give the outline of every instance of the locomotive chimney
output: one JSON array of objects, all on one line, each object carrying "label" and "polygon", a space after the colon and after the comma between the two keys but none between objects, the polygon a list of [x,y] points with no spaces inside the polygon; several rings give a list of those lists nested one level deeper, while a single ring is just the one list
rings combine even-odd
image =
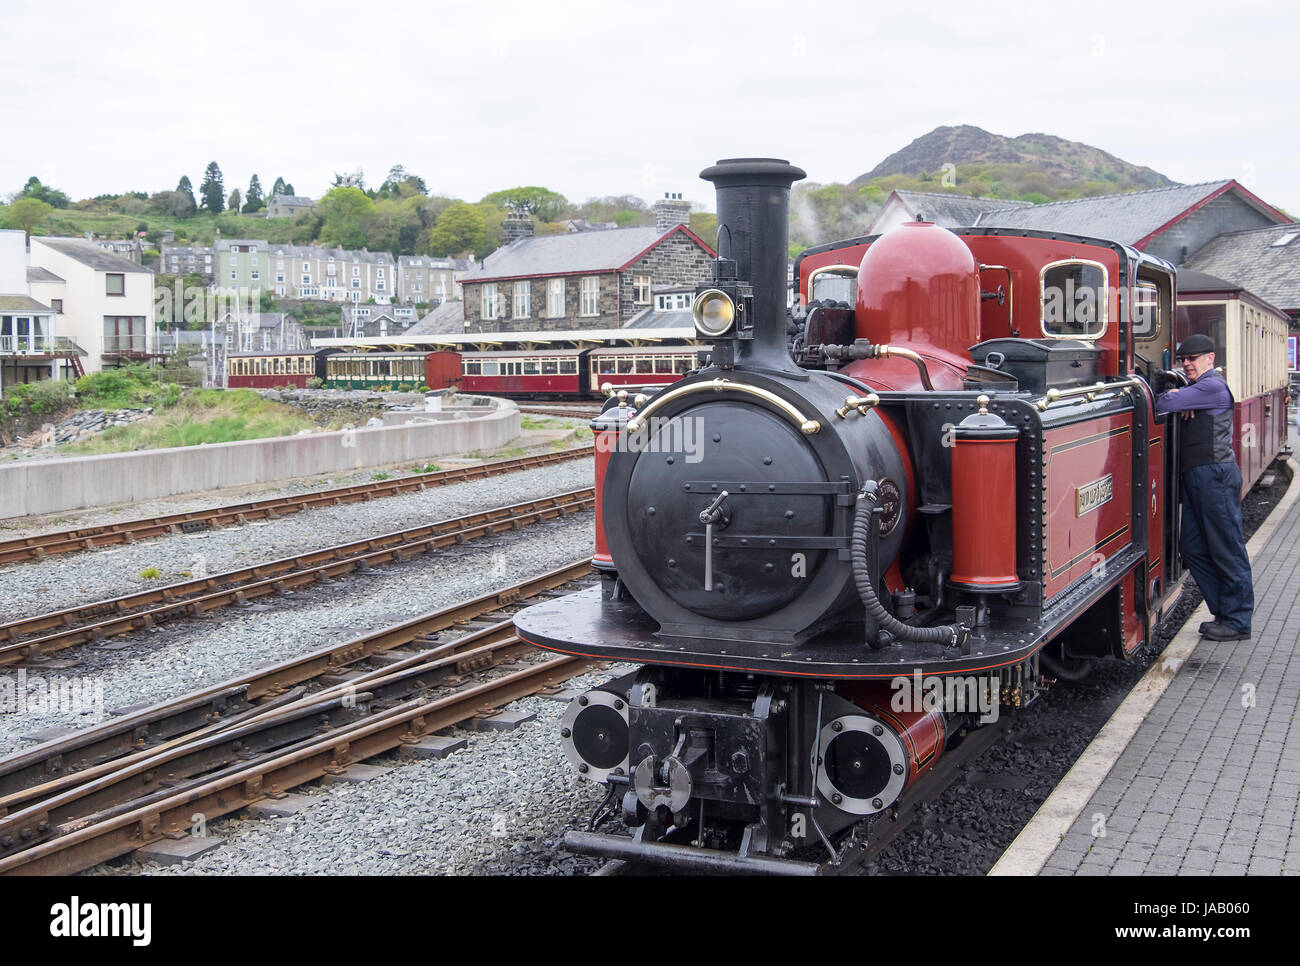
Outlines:
[{"label": "locomotive chimney", "polygon": [[806,178],[806,172],[780,159],[743,158],[722,160],[701,172],[700,178],[713,182],[716,190],[718,225],[718,256],[736,261],[737,278],[753,287],[753,339],[739,341],[740,360],[777,369],[794,369],[787,347],[786,328],[786,303],[789,195],[792,182]]}]

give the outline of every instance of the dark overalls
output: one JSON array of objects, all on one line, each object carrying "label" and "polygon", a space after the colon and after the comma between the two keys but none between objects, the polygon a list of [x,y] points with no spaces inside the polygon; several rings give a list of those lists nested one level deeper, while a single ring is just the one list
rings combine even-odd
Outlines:
[{"label": "dark overalls", "polygon": [[1224,379],[1212,368],[1188,387],[1159,396],[1156,406],[1157,415],[1184,411],[1190,415],[1182,424],[1180,458],[1182,520],[1180,542],[1183,563],[1191,572],[1211,612],[1224,625],[1237,632],[1250,633],[1254,602],[1252,573],[1243,535],[1240,494],[1242,478],[1232,450],[1234,401]]}]

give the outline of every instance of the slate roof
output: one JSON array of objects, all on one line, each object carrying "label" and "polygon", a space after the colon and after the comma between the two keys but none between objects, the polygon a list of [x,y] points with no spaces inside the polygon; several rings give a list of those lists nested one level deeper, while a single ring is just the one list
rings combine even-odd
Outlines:
[{"label": "slate roof", "polygon": [[[1222,234],[1209,242],[1187,259],[1182,268],[1207,273],[1227,280],[1289,313],[1300,313],[1300,224],[1285,224]],[[1294,235],[1285,244],[1277,244],[1290,235]]]},{"label": "slate roof", "polygon": [[417,322],[407,329],[404,335],[424,335],[459,334],[464,332],[464,302],[457,300],[451,300],[443,303],[432,310]]},{"label": "slate roof", "polygon": [[0,295],[0,311],[9,312],[21,312],[37,314],[54,314],[54,310],[40,302],[26,295]]},{"label": "slate roof", "polygon": [[120,273],[139,273],[152,275],[153,271],[129,259],[118,256],[102,248],[96,243],[81,239],[54,237],[37,237],[32,239],[33,243],[42,245],[76,260],[97,271]]},{"label": "slate roof", "polygon": [[1189,209],[1220,193],[1233,183],[1230,179],[1211,182],[1017,207],[1006,207],[984,213],[975,224],[979,226],[1037,229],[1095,237],[1136,245]]},{"label": "slate roof", "polygon": [[968,227],[976,224],[981,215],[993,210],[1011,210],[1021,207],[1033,207],[1033,202],[1019,201],[940,193],[897,190],[894,193],[913,216],[920,214],[925,220],[947,228]]},{"label": "slate roof", "polygon": [[668,231],[661,231],[654,227],[639,227],[590,232],[581,232],[523,238],[499,249],[485,258],[478,270],[460,279],[463,284],[504,279],[554,275],[608,272],[617,271],[675,231],[684,230],[684,226],[679,225]]},{"label": "slate roof", "polygon": [[692,311],[687,309],[658,310],[653,308],[644,311],[632,318],[623,328],[628,329],[674,329],[689,328],[694,326]]},{"label": "slate roof", "polygon": [[280,194],[274,194],[271,199],[283,205],[292,206],[315,206],[316,202],[309,197],[303,196]]},{"label": "slate roof", "polygon": [[26,270],[26,275],[28,283],[39,282],[64,282],[65,280],[59,276],[45,268],[37,266],[29,266]]}]

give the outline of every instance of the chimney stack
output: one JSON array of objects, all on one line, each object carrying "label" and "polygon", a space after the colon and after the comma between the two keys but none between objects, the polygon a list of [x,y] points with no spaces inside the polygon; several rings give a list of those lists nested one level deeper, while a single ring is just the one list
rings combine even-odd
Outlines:
[{"label": "chimney stack", "polygon": [[532,237],[534,232],[534,223],[525,210],[513,208],[507,214],[503,226],[503,246],[507,246],[520,239]]},{"label": "chimney stack", "polygon": [[665,193],[664,198],[655,202],[653,206],[656,220],[655,225],[656,229],[660,234],[665,233],[678,225],[689,225],[690,204],[682,199],[682,193]]}]

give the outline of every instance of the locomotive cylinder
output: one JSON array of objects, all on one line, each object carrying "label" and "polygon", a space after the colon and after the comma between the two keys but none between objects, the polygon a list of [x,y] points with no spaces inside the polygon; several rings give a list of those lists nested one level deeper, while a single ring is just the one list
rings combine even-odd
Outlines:
[{"label": "locomotive cylinder", "polygon": [[1016,555],[1016,445],[1018,430],[987,410],[988,397],[980,396],[980,413],[969,416],[953,429],[952,468],[953,567],[950,583],[966,591],[998,593],[1016,589],[1020,586]]}]

